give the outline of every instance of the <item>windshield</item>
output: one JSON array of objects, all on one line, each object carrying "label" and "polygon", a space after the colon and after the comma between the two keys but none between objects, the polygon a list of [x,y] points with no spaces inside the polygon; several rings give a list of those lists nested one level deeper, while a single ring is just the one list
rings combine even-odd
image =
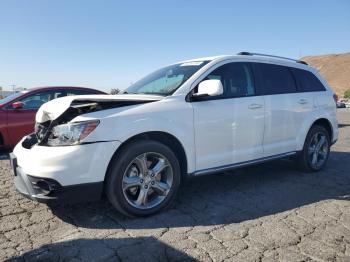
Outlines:
[{"label": "windshield", "polygon": [[124,93],[133,94],[151,94],[162,95],[166,96],[171,94],[175,92],[181,85],[203,66],[210,61],[194,61],[192,62],[186,62],[173,65],[160,69],[154,72],[138,81],[134,84],[127,88]]},{"label": "windshield", "polygon": [[0,100],[0,105],[2,105],[22,95],[25,92],[18,92],[13,94],[12,94]]}]

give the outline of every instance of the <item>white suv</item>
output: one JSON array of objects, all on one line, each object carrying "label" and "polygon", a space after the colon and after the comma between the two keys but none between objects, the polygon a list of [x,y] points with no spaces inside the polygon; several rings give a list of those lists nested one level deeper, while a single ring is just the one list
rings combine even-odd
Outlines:
[{"label": "white suv", "polygon": [[300,167],[307,171],[318,171],[324,167],[329,155],[330,147],[338,138],[335,101],[333,92],[315,70],[304,62],[254,53],[243,52],[235,56],[223,56],[203,58],[177,63],[158,70],[135,83],[119,95],[91,95],[59,98],[44,104],[36,114],[36,132],[23,138],[10,156],[15,175],[15,184],[18,191],[30,198],[41,202],[60,201],[74,202],[99,199],[104,193],[116,209],[129,216],[143,216],[152,214],[168,206],[173,201],[184,175],[195,176],[214,173],[280,158],[294,156]]}]

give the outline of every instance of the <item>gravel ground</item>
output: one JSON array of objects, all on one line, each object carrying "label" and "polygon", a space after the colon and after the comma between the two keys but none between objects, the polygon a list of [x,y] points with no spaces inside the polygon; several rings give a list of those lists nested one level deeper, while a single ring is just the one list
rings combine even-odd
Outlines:
[{"label": "gravel ground", "polygon": [[195,260],[210,261],[350,261],[350,109],[343,109],[338,111],[340,131],[340,139],[333,148],[326,170],[318,173],[308,174],[297,171],[291,161],[277,161],[224,174],[202,177],[186,181],[173,208],[152,217],[139,219],[132,219],[124,217],[118,213],[105,201],[69,206],[57,206],[51,207],[28,200],[15,192],[6,152],[0,153],[0,260],[51,261],[81,260],[96,261],[187,261]]}]

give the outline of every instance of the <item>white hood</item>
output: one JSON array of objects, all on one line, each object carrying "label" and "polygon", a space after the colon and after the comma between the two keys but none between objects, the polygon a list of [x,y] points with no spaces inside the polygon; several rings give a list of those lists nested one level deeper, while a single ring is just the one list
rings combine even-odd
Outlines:
[{"label": "white hood", "polygon": [[91,95],[69,96],[63,97],[52,100],[42,105],[39,109],[36,115],[36,122],[41,123],[54,120],[64,113],[71,105],[73,101],[84,101],[93,103],[94,102],[115,102],[116,104],[119,102],[132,102],[130,101],[140,102],[144,101],[145,102],[156,101],[160,100],[164,98],[163,96],[152,95],[124,94],[118,95]]}]

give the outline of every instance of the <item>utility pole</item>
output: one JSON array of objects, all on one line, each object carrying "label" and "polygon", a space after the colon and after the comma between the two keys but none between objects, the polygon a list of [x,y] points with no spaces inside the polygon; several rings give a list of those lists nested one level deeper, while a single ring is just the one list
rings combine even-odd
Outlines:
[{"label": "utility pole", "polygon": [[15,93],[15,89],[16,85],[12,84],[13,85],[9,85],[12,87],[13,93]]}]

